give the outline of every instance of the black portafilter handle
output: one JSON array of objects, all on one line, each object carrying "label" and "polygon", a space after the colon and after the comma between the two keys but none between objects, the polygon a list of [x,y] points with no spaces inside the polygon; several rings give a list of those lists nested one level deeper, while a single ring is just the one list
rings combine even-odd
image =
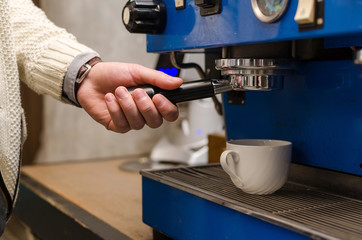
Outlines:
[{"label": "black portafilter handle", "polygon": [[197,80],[193,81],[185,82],[178,88],[173,90],[166,90],[150,85],[145,85],[129,88],[128,89],[131,94],[136,88],[140,88],[144,90],[152,100],[153,95],[160,94],[164,96],[174,104],[182,102],[212,97],[216,94],[215,89],[216,81],[211,79],[204,79],[202,80]]}]

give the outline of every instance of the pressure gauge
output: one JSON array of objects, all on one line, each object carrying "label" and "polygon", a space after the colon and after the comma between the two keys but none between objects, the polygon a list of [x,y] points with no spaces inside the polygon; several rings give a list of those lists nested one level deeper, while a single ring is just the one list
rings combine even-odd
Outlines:
[{"label": "pressure gauge", "polygon": [[280,18],[284,13],[286,10],[289,0],[251,0],[252,8],[256,17],[261,21],[264,22],[269,23],[274,22]]}]

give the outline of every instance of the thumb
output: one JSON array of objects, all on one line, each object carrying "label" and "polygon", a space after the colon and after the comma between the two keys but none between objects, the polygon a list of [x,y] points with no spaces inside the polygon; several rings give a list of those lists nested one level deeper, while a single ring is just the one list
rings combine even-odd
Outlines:
[{"label": "thumb", "polygon": [[133,78],[134,76],[134,81],[137,85],[148,84],[164,89],[169,90],[177,88],[183,83],[182,79],[177,77],[173,77],[162,72],[152,69],[144,67],[140,65],[137,65],[138,69],[132,72]]}]

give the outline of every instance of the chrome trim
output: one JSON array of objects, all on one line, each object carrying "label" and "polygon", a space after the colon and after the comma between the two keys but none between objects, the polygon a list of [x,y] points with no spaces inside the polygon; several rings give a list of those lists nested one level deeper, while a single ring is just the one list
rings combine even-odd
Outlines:
[{"label": "chrome trim", "polygon": [[289,2],[289,0],[285,0],[285,1],[280,10],[275,14],[271,16],[268,16],[263,13],[262,12],[257,2],[259,0],[251,0],[251,3],[253,11],[256,17],[261,21],[267,23],[271,23],[276,21],[281,18],[282,15],[284,14]]},{"label": "chrome trim", "polygon": [[229,76],[230,80],[230,83],[233,89],[236,90],[254,90],[265,91],[282,89],[283,87],[283,76],[271,75],[231,75]]},{"label": "chrome trim", "polygon": [[219,94],[231,91],[232,89],[233,91],[233,88],[230,83],[229,81],[225,81],[217,80],[212,82],[214,90],[214,95]]},{"label": "chrome trim", "polygon": [[275,90],[283,88],[283,81],[284,75],[295,68],[294,62],[290,60],[280,59],[266,59],[244,58],[238,58],[234,59],[217,59],[215,62],[215,68],[221,71],[221,75],[228,76],[230,84],[234,90]]}]

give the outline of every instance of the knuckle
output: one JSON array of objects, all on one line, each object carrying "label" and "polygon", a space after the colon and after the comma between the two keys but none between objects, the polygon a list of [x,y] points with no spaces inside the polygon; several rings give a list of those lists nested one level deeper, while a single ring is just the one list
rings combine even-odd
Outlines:
[{"label": "knuckle", "polygon": [[179,112],[177,110],[176,111],[172,111],[168,112],[169,113],[164,116],[164,118],[168,121],[174,122],[173,121],[177,120],[178,116],[179,116]]},{"label": "knuckle", "polygon": [[128,124],[124,126],[118,126],[117,128],[117,132],[124,133],[128,132],[130,130],[130,126]]},{"label": "knuckle", "polygon": [[111,120],[111,122],[110,120],[106,126],[105,126],[107,130],[119,133],[125,133],[129,131],[130,130],[130,126],[129,126],[128,122],[115,123]]},{"label": "knuckle", "polygon": [[153,112],[154,110],[153,106],[149,104],[144,104],[146,105],[140,106],[140,111],[144,113],[144,114],[148,114]]},{"label": "knuckle", "polygon": [[109,121],[105,126],[107,130],[111,131],[112,129],[111,125],[112,121]]},{"label": "knuckle", "polygon": [[153,119],[153,121],[149,123],[147,123],[148,126],[152,128],[157,128],[161,126],[163,122],[162,118],[158,118],[160,119]]},{"label": "knuckle", "polygon": [[144,126],[144,124],[137,124],[136,126],[135,124],[132,128],[132,129],[137,130],[141,130]]},{"label": "knuckle", "polygon": [[142,129],[144,127],[145,123],[144,121],[134,121],[131,125],[131,129],[138,130]]},{"label": "knuckle", "polygon": [[121,129],[118,131],[116,132],[122,133],[126,133],[131,130],[129,129],[131,128],[124,128],[126,129]]},{"label": "knuckle", "polygon": [[128,70],[131,74],[137,72],[139,68],[140,70],[141,66],[142,65],[135,63],[130,63],[126,66],[128,66]]},{"label": "knuckle", "polygon": [[132,102],[127,102],[125,101],[121,103],[122,110],[125,112],[128,112],[134,109],[134,104],[133,106]]}]

